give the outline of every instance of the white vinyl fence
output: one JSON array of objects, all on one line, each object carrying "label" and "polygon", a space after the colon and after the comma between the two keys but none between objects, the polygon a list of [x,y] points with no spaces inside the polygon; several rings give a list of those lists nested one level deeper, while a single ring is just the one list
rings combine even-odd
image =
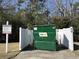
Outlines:
[{"label": "white vinyl fence", "polygon": [[68,47],[72,52],[74,50],[73,37],[73,28],[71,27],[69,28],[57,29],[56,32],[56,38],[58,42],[58,44],[61,44],[65,46],[66,47]]},{"label": "white vinyl fence", "polygon": [[[73,37],[73,28],[71,27],[69,28],[57,29],[56,32],[56,38],[58,42],[58,44],[65,45],[63,46],[68,47],[68,50],[69,48],[72,52],[74,50]],[[19,30],[19,50],[21,50],[30,44],[31,46],[33,43],[33,30],[25,29],[24,29],[20,27]]]},{"label": "white vinyl fence", "polygon": [[33,30],[25,29],[24,29],[20,27],[19,30],[19,50],[21,50],[26,47],[30,44],[31,46],[33,43]]}]

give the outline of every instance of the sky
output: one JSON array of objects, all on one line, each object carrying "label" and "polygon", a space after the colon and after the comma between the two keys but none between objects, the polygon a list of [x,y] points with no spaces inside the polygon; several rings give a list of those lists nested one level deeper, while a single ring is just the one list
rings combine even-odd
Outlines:
[{"label": "sky", "polygon": [[[56,9],[56,2],[55,1],[57,0],[48,0],[47,5],[47,7],[51,13],[53,11]],[[23,9],[26,7],[27,7],[28,1],[24,2],[23,5],[22,3],[20,8]],[[62,0],[62,2],[64,5],[65,7],[67,3],[68,6],[68,2],[65,1],[71,1],[69,0]],[[17,2],[17,0],[12,0],[12,4],[16,4]],[[73,3],[78,2],[79,2],[79,0],[73,0]],[[18,10],[18,6],[15,7],[17,7],[16,10],[17,12]],[[6,0],[6,1],[7,1],[8,0]]]},{"label": "sky", "polygon": [[[56,6],[56,2],[55,2],[56,0],[48,0],[48,2],[47,2],[47,7],[51,12],[53,9],[55,9]],[[22,9],[26,7],[25,3],[22,4],[22,7],[21,7]],[[66,5],[66,0],[62,0],[63,4]],[[75,2],[79,2],[79,0],[73,0],[73,3],[75,3]],[[69,1],[69,0],[67,0],[67,1]],[[27,2],[26,2],[27,5]],[[67,3],[68,4],[68,2]]]},{"label": "sky", "polygon": [[[52,14],[53,15],[57,14],[56,15],[59,13],[56,14],[56,0],[48,0],[48,8]],[[66,7],[67,4],[67,8],[70,8],[69,1],[71,1],[72,3],[72,0],[62,0],[63,5]],[[73,3],[78,2],[79,2],[79,0],[73,0],[73,2]]]},{"label": "sky", "polygon": [[[55,1],[57,0],[48,0],[48,7],[51,11],[52,10],[56,7],[56,2]],[[68,1],[70,0],[62,0],[62,2],[64,5],[65,7],[67,3],[68,6],[69,2]],[[79,2],[79,0],[73,0],[73,3],[78,2]],[[66,1],[67,1],[67,2],[66,3]]]}]

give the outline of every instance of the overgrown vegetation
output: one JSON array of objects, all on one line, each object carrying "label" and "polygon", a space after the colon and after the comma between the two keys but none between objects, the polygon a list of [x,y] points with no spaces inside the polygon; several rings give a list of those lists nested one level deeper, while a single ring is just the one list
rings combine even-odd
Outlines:
[{"label": "overgrown vegetation", "polygon": [[[40,1],[36,0],[30,0],[30,2],[28,4],[26,9],[20,9],[20,5],[26,0],[19,1],[21,0],[18,0],[18,4],[16,4],[18,7],[19,5],[18,12],[15,12],[15,8],[14,7],[16,5],[13,6],[9,5],[11,6],[8,6],[8,10],[6,12],[6,8],[2,8],[4,7],[0,4],[0,37],[1,35],[0,39],[3,39],[4,35],[2,35],[2,24],[5,24],[7,20],[11,23],[9,24],[12,24],[12,35],[10,35],[10,40],[9,38],[10,42],[13,41],[18,41],[19,37],[18,39],[19,32],[18,34],[19,28],[20,27],[27,28],[28,27],[30,29],[34,28],[33,27],[33,25],[41,25],[48,24],[49,21],[49,24],[56,24],[54,25],[58,28],[66,28],[72,26],[74,27],[74,34],[79,35],[79,19],[78,15],[72,18],[72,15],[71,17],[69,16],[63,16],[65,17],[59,16],[51,16],[50,18],[49,13],[50,13],[48,9],[45,9],[46,6],[45,5],[46,0],[38,0]],[[3,0],[1,0],[0,2],[1,4]],[[14,10],[12,9],[14,8]]]}]

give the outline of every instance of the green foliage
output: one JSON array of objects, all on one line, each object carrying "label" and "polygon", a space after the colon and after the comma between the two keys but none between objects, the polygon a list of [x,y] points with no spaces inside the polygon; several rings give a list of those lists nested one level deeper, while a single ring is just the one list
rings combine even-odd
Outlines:
[{"label": "green foliage", "polygon": [[71,26],[73,27],[74,31],[74,39],[75,41],[79,41],[79,16],[75,16],[75,18],[74,16],[71,20],[70,17],[53,17],[51,21],[53,25],[54,23],[55,25],[58,29],[63,28],[67,28]]},{"label": "green foliage", "polygon": [[71,22],[71,26],[75,27],[74,28],[74,30],[75,32],[73,33],[78,34],[79,34],[79,17],[74,17],[72,21]]},{"label": "green foliage", "polygon": [[18,0],[18,3],[22,3],[26,0]]},{"label": "green foliage", "polygon": [[[9,13],[3,12],[6,11],[1,8],[0,11],[0,30],[2,30],[2,24],[5,24],[7,20],[11,23],[9,24],[12,24],[12,35],[11,39],[15,41],[18,41],[19,37],[18,39],[19,33],[18,35],[19,31],[18,33],[19,27],[27,28],[28,26],[29,29],[33,29],[33,25],[41,25],[48,24],[48,20],[46,19],[48,19],[47,15],[49,14],[45,12],[47,11],[43,8],[45,7],[44,4],[46,1],[47,0],[38,0],[40,1],[36,0],[32,0],[28,6],[25,10],[19,10],[15,15],[13,12]],[[79,33],[79,17],[73,17],[72,21],[71,19],[70,21],[70,17],[53,17],[50,19],[49,20],[51,24],[56,24],[54,25],[58,28],[66,28],[70,26],[73,26],[75,31],[73,32],[78,33]],[[18,5],[21,6],[21,2],[22,3],[26,0],[19,0],[18,3],[19,1]],[[9,12],[11,11],[9,10],[8,10]],[[2,33],[1,31],[0,34]],[[14,11],[13,9],[12,11]]]},{"label": "green foliage", "polygon": [[77,2],[74,4],[72,5],[76,8],[79,7],[79,2]]},{"label": "green foliage", "polygon": [[66,17],[53,17],[52,19],[52,23],[56,25],[57,28],[65,28],[69,27],[71,22],[70,23],[70,18]]}]

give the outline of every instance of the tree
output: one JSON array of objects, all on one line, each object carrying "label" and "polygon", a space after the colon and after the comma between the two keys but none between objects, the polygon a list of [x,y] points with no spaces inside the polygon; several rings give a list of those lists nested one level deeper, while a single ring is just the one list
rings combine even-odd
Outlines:
[{"label": "tree", "polygon": [[77,15],[76,18],[75,16],[71,22],[71,26],[75,27],[74,28],[75,33],[74,31],[74,33],[79,34],[79,17]]},{"label": "tree", "polygon": [[79,15],[79,12],[76,10],[79,10],[79,2],[77,2],[73,4],[73,8],[74,16],[75,16]]},{"label": "tree", "polygon": [[[30,23],[32,25],[37,24],[41,24],[46,23],[44,21],[48,20],[45,18],[44,20],[43,16],[44,17],[47,10],[46,9],[45,2],[48,0],[30,0],[27,7],[25,13],[27,14],[25,15],[28,19],[28,23]],[[26,1],[27,0],[25,0],[25,1]],[[47,17],[47,16],[46,15],[46,17]]]},{"label": "tree", "polygon": [[62,1],[63,0],[56,0],[56,4],[57,10],[58,11],[61,13],[61,16],[72,16],[72,10],[73,0],[65,0],[63,1],[67,4],[64,5]]},{"label": "tree", "polygon": [[79,6],[79,2],[77,2],[72,5],[76,8],[78,8]]},{"label": "tree", "polygon": [[52,21],[50,21],[54,24],[56,24],[54,25],[58,28],[68,28],[69,27],[71,23],[69,19],[69,17],[62,17],[58,16],[60,17],[52,17]]}]

